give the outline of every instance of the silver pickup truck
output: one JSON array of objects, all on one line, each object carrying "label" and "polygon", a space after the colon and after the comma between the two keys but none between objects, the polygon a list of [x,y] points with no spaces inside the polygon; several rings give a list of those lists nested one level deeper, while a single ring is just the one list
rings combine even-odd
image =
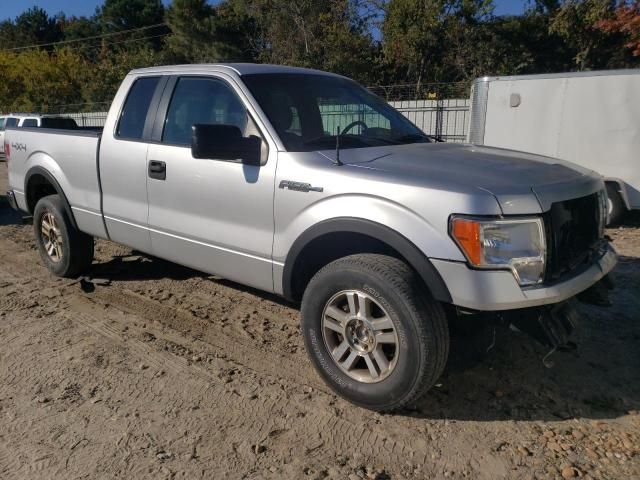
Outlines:
[{"label": "silver pickup truck", "polygon": [[268,65],[230,64],[160,67],[131,71],[113,100],[103,131],[7,129],[5,139],[11,190],[7,195],[14,206],[33,217],[34,232],[43,262],[56,276],[75,277],[91,268],[95,237],[112,240],[143,252],[282,296],[301,305],[302,331],[308,353],[320,375],[334,390],[356,404],[385,412],[410,404],[437,381],[445,366],[449,348],[449,323],[457,317],[486,318],[486,312],[533,333],[553,348],[565,343],[572,328],[573,311],[567,300],[599,285],[616,263],[616,255],[604,236],[606,195],[603,180],[593,172],[550,158],[469,144],[443,144],[429,137],[381,99],[347,78],[319,71]]}]

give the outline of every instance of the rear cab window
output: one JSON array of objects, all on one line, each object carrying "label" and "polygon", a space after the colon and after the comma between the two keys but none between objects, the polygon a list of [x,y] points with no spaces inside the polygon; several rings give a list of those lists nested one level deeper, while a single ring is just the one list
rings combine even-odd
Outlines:
[{"label": "rear cab window", "polygon": [[150,107],[155,92],[161,77],[143,77],[136,79],[129,91],[120,116],[116,130],[116,137],[123,139],[138,140],[142,140]]},{"label": "rear cab window", "polygon": [[5,128],[10,127],[16,127],[18,123],[18,118],[14,117],[10,117],[6,119],[5,124]]}]

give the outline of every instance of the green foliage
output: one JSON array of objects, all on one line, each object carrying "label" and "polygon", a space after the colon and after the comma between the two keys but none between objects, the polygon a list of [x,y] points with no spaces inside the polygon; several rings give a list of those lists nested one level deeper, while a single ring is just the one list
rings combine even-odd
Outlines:
[{"label": "green foliage", "polygon": [[584,70],[614,68],[628,63],[628,52],[624,52],[622,35],[603,31],[596,25],[613,17],[616,4],[615,0],[566,0],[562,6],[556,10],[550,24],[550,32],[559,35],[566,43],[573,55],[574,68]]},{"label": "green foliage", "polygon": [[370,79],[376,48],[363,20],[358,14],[356,2],[348,0],[331,0],[320,2],[313,0],[300,0],[296,2],[285,0],[229,0],[222,9],[231,9],[239,16],[250,19],[252,38],[247,39],[254,58],[261,62],[325,69],[345,74],[364,81]]},{"label": "green foliage", "polygon": [[103,6],[98,8],[96,14],[104,31],[106,32],[126,30],[138,28],[156,24],[163,22],[164,14],[164,8],[161,0],[105,0]]},{"label": "green foliage", "polygon": [[20,53],[0,52],[0,67],[3,73],[3,80],[0,84],[0,96],[4,101],[4,109],[12,111],[40,111],[44,112],[56,110],[57,106],[78,102],[78,95],[87,79],[82,77],[87,70],[81,57],[68,48],[59,48],[50,53],[44,50],[33,49]]},{"label": "green foliage", "polygon": [[166,52],[173,61],[184,63],[196,63],[230,61],[251,61],[252,57],[247,46],[248,34],[254,29],[251,19],[236,9],[232,5],[224,4],[218,8],[214,8],[205,0],[174,0],[166,15],[166,20],[172,33],[166,41]]},{"label": "green foliage", "polygon": [[323,69],[350,76],[365,84],[409,84],[420,93],[422,85],[431,82],[467,82],[482,75],[501,75],[640,66],[640,15],[636,0],[532,0],[525,14],[517,16],[494,16],[493,0],[320,0],[174,0],[166,10],[161,0],[105,0],[92,17],[50,17],[43,9],[32,7],[13,20],[0,23],[0,110],[35,110],[46,111],[106,109],[123,77],[130,69],[160,64],[235,61],[265,62]]}]

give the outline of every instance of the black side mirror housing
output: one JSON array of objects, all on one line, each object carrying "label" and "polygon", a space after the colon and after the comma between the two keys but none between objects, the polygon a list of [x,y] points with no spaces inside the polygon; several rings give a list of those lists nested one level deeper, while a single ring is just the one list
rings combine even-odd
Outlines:
[{"label": "black side mirror housing", "polygon": [[192,156],[199,159],[209,159],[231,161],[239,161],[245,164],[259,166],[261,158],[261,139],[256,136],[243,137],[241,131],[237,126],[221,124],[194,124],[192,127],[191,146]]}]

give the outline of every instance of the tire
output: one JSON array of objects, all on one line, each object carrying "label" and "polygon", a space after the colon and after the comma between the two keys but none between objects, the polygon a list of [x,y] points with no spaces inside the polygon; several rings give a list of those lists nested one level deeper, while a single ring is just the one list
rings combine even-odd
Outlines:
[{"label": "tire", "polygon": [[74,228],[70,221],[61,199],[58,195],[50,195],[39,199],[34,210],[33,223],[38,250],[45,265],[53,274],[60,277],[75,278],[89,269],[93,260],[94,250],[94,241],[92,237]]},{"label": "tire", "polygon": [[324,380],[335,392],[356,405],[378,411],[391,411],[401,409],[415,402],[433,385],[443,372],[449,352],[449,336],[447,320],[441,304],[434,300],[418,275],[405,263],[393,257],[375,254],[358,254],[339,259],[322,268],[311,280],[304,293],[302,304],[302,327],[306,349],[314,366]]},{"label": "tire", "polygon": [[610,183],[606,184],[608,201],[607,205],[608,211],[607,225],[613,225],[618,223],[626,212],[626,208],[618,189],[617,185]]}]

